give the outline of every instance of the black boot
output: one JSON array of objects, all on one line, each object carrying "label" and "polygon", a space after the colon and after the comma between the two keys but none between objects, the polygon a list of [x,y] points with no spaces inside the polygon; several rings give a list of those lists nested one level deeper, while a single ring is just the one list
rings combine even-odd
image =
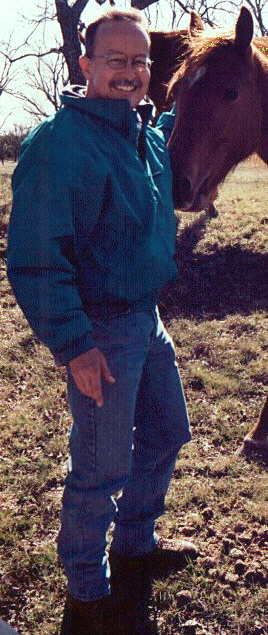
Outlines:
[{"label": "black boot", "polygon": [[112,599],[117,622],[115,631],[116,635],[157,635],[156,625],[153,625],[149,617],[149,608],[152,586],[147,564],[144,560],[143,556],[139,557],[127,557],[110,550],[111,583]]},{"label": "black boot", "polygon": [[116,634],[116,631],[113,627],[113,623],[111,603],[110,597],[106,597],[95,601],[90,601],[86,602],[75,599],[68,593],[65,605],[63,619],[60,632],[60,635],[109,635]]}]

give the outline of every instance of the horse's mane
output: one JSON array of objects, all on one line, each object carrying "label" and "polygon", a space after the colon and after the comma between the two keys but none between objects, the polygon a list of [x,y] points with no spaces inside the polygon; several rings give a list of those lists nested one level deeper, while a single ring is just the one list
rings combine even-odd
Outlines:
[{"label": "horse's mane", "polygon": [[[194,37],[190,39],[189,46],[189,50],[185,59],[173,76],[168,86],[168,94],[170,94],[174,86],[183,77],[187,79],[188,75],[195,69],[206,64],[211,55],[223,50],[232,46],[235,40],[235,35],[233,31],[227,31],[220,28],[212,28],[208,31],[201,31]],[[253,53],[254,53],[261,57],[263,62],[267,64],[268,50],[268,37],[260,37],[254,39],[251,44]]]},{"label": "horse's mane", "polygon": [[253,48],[253,50],[257,51],[259,55],[261,55],[263,62],[268,63],[268,37],[262,36],[264,37],[258,37],[254,39],[252,44]]},{"label": "horse's mane", "polygon": [[193,38],[191,38],[189,45],[189,50],[186,57],[178,70],[177,70],[169,84],[168,88],[168,92],[170,92],[175,84],[180,80],[182,76],[186,78],[193,70],[199,66],[207,64],[207,60],[211,55],[212,50],[217,51],[226,47],[229,47],[234,41],[234,32],[228,31],[218,28],[216,29],[210,29],[210,32],[202,31]]}]

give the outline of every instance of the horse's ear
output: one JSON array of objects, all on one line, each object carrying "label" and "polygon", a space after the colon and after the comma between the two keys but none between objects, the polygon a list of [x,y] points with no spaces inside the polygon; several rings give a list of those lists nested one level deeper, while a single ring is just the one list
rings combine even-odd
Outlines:
[{"label": "horse's ear", "polygon": [[191,37],[194,37],[200,33],[200,31],[206,30],[204,24],[200,15],[194,11],[191,11],[190,23],[189,28],[189,32]]},{"label": "horse's ear", "polygon": [[235,43],[240,49],[244,49],[248,48],[252,40],[254,31],[253,19],[251,13],[246,7],[242,7],[236,25],[236,30]]}]

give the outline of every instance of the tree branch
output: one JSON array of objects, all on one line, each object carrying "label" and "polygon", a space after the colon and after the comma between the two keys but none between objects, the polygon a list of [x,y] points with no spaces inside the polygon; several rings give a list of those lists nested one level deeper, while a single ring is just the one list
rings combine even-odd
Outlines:
[{"label": "tree branch", "polygon": [[76,1],[72,6],[72,10],[74,18],[78,23],[78,21],[89,0],[76,0]]},{"label": "tree branch", "polygon": [[42,53],[27,53],[22,55],[15,58],[10,58],[6,53],[2,53],[7,60],[12,64],[13,63],[29,57],[31,57],[40,58],[48,55],[52,53],[59,53],[61,52],[61,48],[51,48],[50,50]]}]

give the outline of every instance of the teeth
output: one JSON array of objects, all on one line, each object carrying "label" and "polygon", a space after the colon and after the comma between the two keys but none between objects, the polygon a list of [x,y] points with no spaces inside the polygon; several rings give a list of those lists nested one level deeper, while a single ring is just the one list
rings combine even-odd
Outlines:
[{"label": "teeth", "polygon": [[126,92],[130,92],[136,90],[136,89],[138,86],[138,84],[136,83],[115,82],[111,85],[117,90],[118,90]]},{"label": "teeth", "polygon": [[136,88],[133,86],[122,86],[120,85],[115,87],[119,90],[127,91],[129,92],[134,90]]}]

